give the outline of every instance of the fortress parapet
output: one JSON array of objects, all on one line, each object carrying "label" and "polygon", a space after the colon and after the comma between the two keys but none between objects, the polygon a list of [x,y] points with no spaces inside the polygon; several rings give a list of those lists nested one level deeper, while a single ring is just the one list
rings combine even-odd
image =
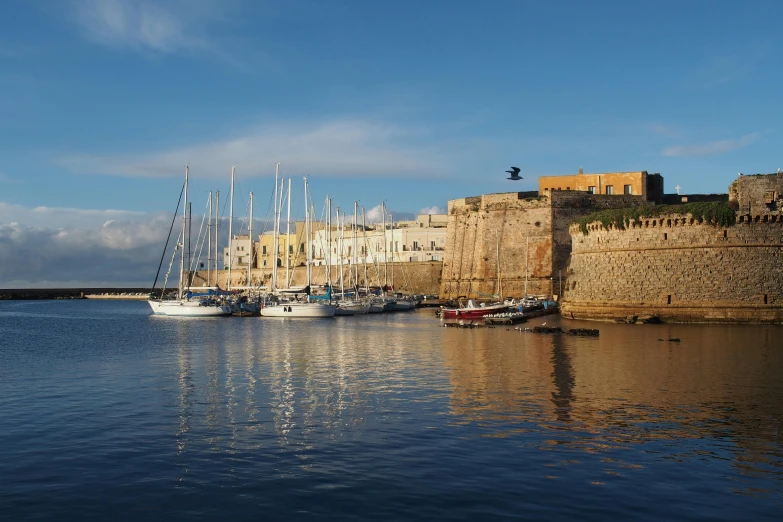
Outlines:
[{"label": "fortress parapet", "polygon": [[689,213],[670,213],[636,217],[620,222],[595,221],[571,224],[572,250],[562,308],[564,316],[577,319],[617,320],[634,322],[638,318],[655,317],[667,322],[766,323],[783,323],[783,216],[773,215],[750,219],[735,214],[723,213],[723,221]]}]

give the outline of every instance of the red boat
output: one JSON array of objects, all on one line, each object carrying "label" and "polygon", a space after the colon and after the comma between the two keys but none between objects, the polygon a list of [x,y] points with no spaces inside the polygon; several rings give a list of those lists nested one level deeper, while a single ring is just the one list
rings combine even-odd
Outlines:
[{"label": "red boat", "polygon": [[474,300],[470,300],[467,307],[455,308],[443,308],[440,316],[444,319],[474,319],[481,318],[486,315],[504,312],[510,306],[506,303],[497,303],[477,305]]}]

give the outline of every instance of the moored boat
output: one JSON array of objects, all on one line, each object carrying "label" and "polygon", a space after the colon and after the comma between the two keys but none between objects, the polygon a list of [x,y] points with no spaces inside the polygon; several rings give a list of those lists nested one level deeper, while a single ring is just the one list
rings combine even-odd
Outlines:
[{"label": "moored boat", "polygon": [[471,299],[466,307],[452,308],[441,308],[441,317],[444,319],[472,319],[484,317],[486,315],[499,313],[505,311],[508,307],[507,303],[478,304]]}]

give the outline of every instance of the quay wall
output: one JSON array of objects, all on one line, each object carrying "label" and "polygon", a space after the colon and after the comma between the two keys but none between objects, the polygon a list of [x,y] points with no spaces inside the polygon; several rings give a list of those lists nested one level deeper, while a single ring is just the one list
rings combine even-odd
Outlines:
[{"label": "quay wall", "polygon": [[[393,285],[393,291],[414,294],[438,295],[442,268],[442,262],[417,262],[390,264],[385,269],[383,265],[377,267],[367,266],[367,276],[369,286]],[[270,269],[252,269],[252,286],[270,286],[272,274]],[[231,269],[232,288],[247,285],[247,269]],[[304,265],[292,268],[292,286],[306,285],[307,276]],[[312,284],[321,285],[327,281],[325,267],[312,267]],[[195,289],[207,285],[207,271],[199,271],[194,273],[191,287]],[[218,283],[221,288],[227,288],[228,270],[219,270],[217,273]],[[333,285],[339,289],[340,267],[331,267]],[[278,268],[277,279],[279,287],[285,286],[286,268]],[[346,289],[353,284],[347,265],[343,270]],[[364,268],[362,265],[359,269],[359,286],[365,286]],[[211,286],[215,284],[215,272],[211,273]]]},{"label": "quay wall", "polygon": [[567,278],[566,269],[572,241],[568,226],[576,219],[602,209],[649,205],[641,196],[600,195],[577,191],[553,191],[547,196],[539,196],[537,192],[519,192],[492,194],[449,201],[446,248],[444,255],[442,282],[440,289],[441,298],[448,299],[460,297],[483,298],[500,293],[504,296],[520,297],[524,295],[556,295],[559,291],[561,279],[564,286]]},{"label": "quay wall", "polygon": [[626,229],[606,228],[599,222],[590,224],[586,235],[578,225],[571,225],[572,253],[561,309],[564,316],[572,319],[625,320],[630,322],[647,317],[656,317],[666,322],[731,323],[783,323],[783,216],[760,217],[738,216],[733,226],[722,227],[700,222],[688,214],[631,220]]}]

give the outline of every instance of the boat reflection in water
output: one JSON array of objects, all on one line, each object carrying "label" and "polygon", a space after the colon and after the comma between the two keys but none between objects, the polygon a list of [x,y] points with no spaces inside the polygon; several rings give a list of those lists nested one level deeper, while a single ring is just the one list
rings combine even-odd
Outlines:
[{"label": "boat reflection in water", "polygon": [[[783,484],[780,428],[783,423],[782,385],[783,351],[775,348],[779,329],[680,325],[600,325],[599,339],[519,332],[512,328],[460,329],[442,328],[430,314],[418,313],[392,316],[379,315],[358,328],[351,322],[313,321],[295,322],[235,321],[227,338],[213,337],[200,348],[181,354],[178,373],[180,414],[177,448],[192,481],[208,480],[211,475],[202,458],[231,460],[223,473],[249,484],[261,475],[344,490],[356,504],[360,491],[370,494],[379,477],[403,477],[409,496],[434,473],[445,487],[469,488],[469,476],[491,483],[541,488],[541,481],[560,480],[571,489],[612,483],[623,489],[627,502],[656,504],[647,488],[651,481],[686,488],[707,469],[722,491],[768,495]],[[548,324],[557,325],[561,319],[549,315]],[[181,333],[191,339],[198,334],[188,329]],[[690,492],[676,500],[687,503]],[[585,325],[570,321],[568,328]]]}]

